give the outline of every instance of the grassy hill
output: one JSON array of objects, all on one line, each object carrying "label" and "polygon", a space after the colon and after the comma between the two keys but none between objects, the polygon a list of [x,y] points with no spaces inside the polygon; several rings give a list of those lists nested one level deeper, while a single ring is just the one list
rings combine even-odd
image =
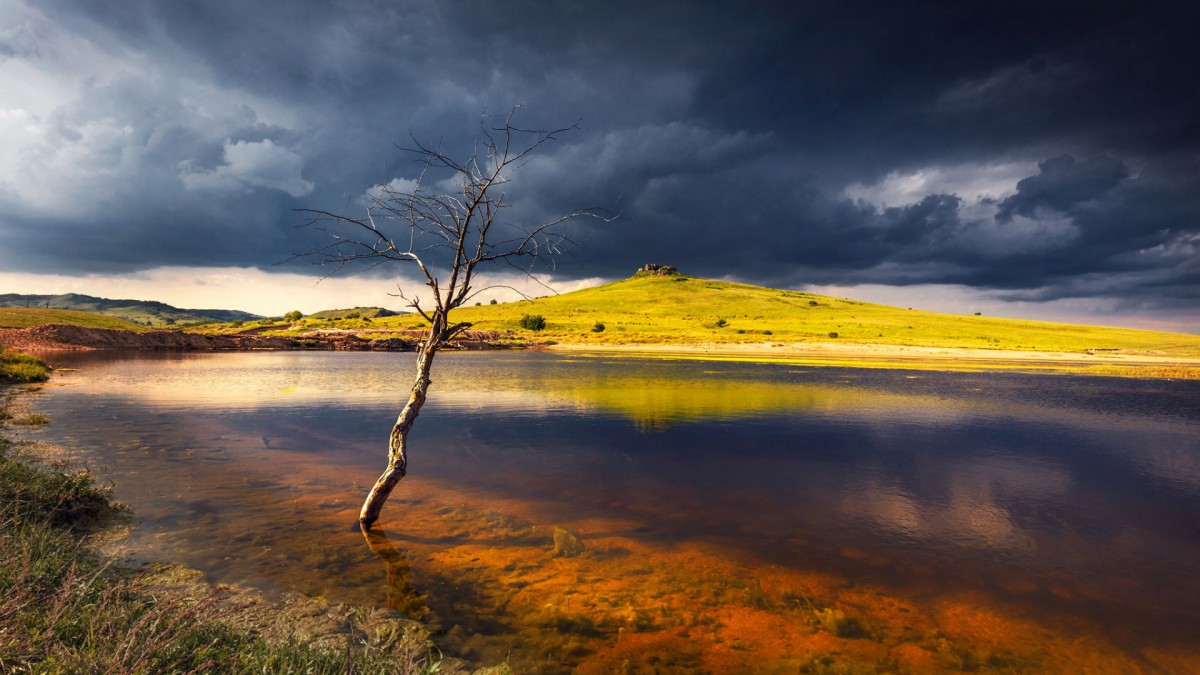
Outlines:
[{"label": "grassy hill", "polygon": [[[785,290],[675,275],[636,277],[570,293],[527,301],[466,307],[456,310],[454,319],[473,322],[475,330],[496,332],[515,342],[548,342],[586,346],[740,347],[744,345],[785,348],[799,344],[927,347],[1076,353],[1113,351],[1184,358],[1200,358],[1200,336],[1194,335],[978,316],[934,313]],[[269,334],[293,335],[317,328],[339,328],[380,337],[390,332],[425,328],[421,319],[413,315],[359,307],[314,313],[296,322],[277,319],[241,320],[196,328],[205,332],[242,332],[249,328]],[[0,308],[0,327],[21,327],[46,323],[143,330],[142,326],[99,314],[61,310]],[[538,332],[520,325],[525,315],[544,316],[546,327]]]},{"label": "grassy hill", "polygon": [[322,320],[355,319],[363,317],[370,318],[380,318],[394,316],[398,313],[379,307],[354,307],[356,308],[325,310],[311,314],[306,318]]},{"label": "grassy hill", "polygon": [[209,309],[181,309],[160,302],[126,299],[109,299],[71,293],[57,295],[0,294],[0,308],[33,308],[83,311],[106,315],[149,326],[163,326],[188,323],[245,321],[261,318],[254,314],[233,310]]},{"label": "grassy hill", "polygon": [[91,312],[57,309],[0,308],[0,328],[20,328],[48,324],[64,324],[92,328],[120,329],[135,331],[146,331],[146,327],[120,318]]},{"label": "grassy hill", "polygon": [[[680,276],[651,276],[614,282],[598,287],[530,301],[468,307],[457,310],[455,319],[474,322],[476,330],[513,331],[518,338],[586,345],[692,345],[781,344],[808,342],[1066,352],[1105,350],[1153,352],[1182,357],[1200,357],[1200,336],[1139,330],[927,312],[784,290]],[[416,328],[421,322],[410,314],[374,320],[373,328]],[[546,326],[543,331],[530,331],[519,326],[523,315],[545,316]]]}]

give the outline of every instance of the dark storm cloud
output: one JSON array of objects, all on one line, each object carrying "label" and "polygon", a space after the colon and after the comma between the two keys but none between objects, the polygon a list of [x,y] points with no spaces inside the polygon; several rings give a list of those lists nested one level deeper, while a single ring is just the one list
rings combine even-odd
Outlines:
[{"label": "dark storm cloud", "polygon": [[1107,156],[1100,156],[1078,163],[1071,155],[1065,155],[1038,163],[1039,174],[1023,179],[1017,183],[1016,194],[1001,201],[996,219],[1005,222],[1011,221],[1013,214],[1032,217],[1038,208],[1052,209],[1064,212],[1078,204],[1100,196],[1114,187],[1128,175],[1128,169],[1123,163]]},{"label": "dark storm cloud", "polygon": [[[955,283],[1034,300],[1097,295],[1184,307],[1198,294],[1200,90],[1191,84],[1200,49],[1174,3],[1037,2],[583,3],[357,0],[279,3],[50,0],[11,4],[0,33],[0,75],[16,85],[0,96],[0,139],[15,148],[9,172],[0,172],[0,263],[8,269],[98,271],[173,265],[270,265],[312,245],[312,233],[296,229],[295,207],[344,208],[374,184],[416,176],[410,158],[393,147],[413,135],[461,153],[478,130],[479,115],[525,101],[521,120],[531,126],[582,123],[526,166],[512,186],[513,217],[530,221],[578,206],[607,206],[626,217],[615,224],[580,224],[578,248],[558,265],[559,275],[621,277],[648,260],[674,264],[691,273],[778,284]],[[998,166],[1025,168],[1008,182],[968,191],[972,173]],[[935,173],[943,182],[896,199],[889,188]]]}]

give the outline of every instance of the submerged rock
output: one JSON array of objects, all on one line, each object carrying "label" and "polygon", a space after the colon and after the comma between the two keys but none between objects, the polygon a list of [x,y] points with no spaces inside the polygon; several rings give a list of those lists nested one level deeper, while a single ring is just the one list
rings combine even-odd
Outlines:
[{"label": "submerged rock", "polygon": [[584,551],[584,546],[577,532],[569,528],[564,528],[555,526],[553,535],[555,557],[572,557],[577,556]]}]

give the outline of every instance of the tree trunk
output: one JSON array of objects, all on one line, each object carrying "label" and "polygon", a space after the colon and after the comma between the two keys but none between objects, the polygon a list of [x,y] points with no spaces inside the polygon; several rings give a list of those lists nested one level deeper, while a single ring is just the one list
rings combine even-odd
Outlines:
[{"label": "tree trunk", "polygon": [[429,375],[434,357],[441,341],[440,331],[431,330],[430,335],[418,351],[417,374],[408,400],[393,427],[389,440],[387,468],[377,480],[367,497],[360,512],[359,521],[363,530],[368,530],[378,519],[383,506],[397,484],[406,475],[407,455],[407,437],[426,399],[426,395],[431,382]]}]

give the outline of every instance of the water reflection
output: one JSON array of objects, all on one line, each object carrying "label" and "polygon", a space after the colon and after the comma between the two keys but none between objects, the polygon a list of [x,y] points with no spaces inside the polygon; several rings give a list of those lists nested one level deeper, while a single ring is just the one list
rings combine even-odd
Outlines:
[{"label": "water reflection", "polygon": [[[388,536],[366,541],[351,527],[361,498],[382,464],[386,434],[411,371],[410,355],[265,353],[150,356],[71,355],[66,364],[81,368],[44,392],[41,404],[57,421],[41,434],[88,453],[108,471],[141,519],[130,545],[141,555],[189,562],[219,581],[237,581],[425,614],[450,652],[487,661],[508,657],[528,670],[609,669],[626,662],[650,668],[731,671],[757,664],[796,671],[813,654],[896,668],[1192,670],[1200,661],[1191,640],[1200,630],[1200,389],[1196,383],[986,374],[947,374],[640,360],[564,359],[552,354],[452,354],[437,363],[430,404],[414,432],[410,473],[384,512]],[[581,555],[554,555],[556,526],[580,532]]]},{"label": "water reflection", "polygon": [[428,613],[428,609],[419,593],[411,585],[412,570],[405,555],[395,544],[391,542],[381,527],[363,531],[363,537],[369,550],[383,561],[385,568],[386,608],[398,611],[411,618],[420,619]]}]

